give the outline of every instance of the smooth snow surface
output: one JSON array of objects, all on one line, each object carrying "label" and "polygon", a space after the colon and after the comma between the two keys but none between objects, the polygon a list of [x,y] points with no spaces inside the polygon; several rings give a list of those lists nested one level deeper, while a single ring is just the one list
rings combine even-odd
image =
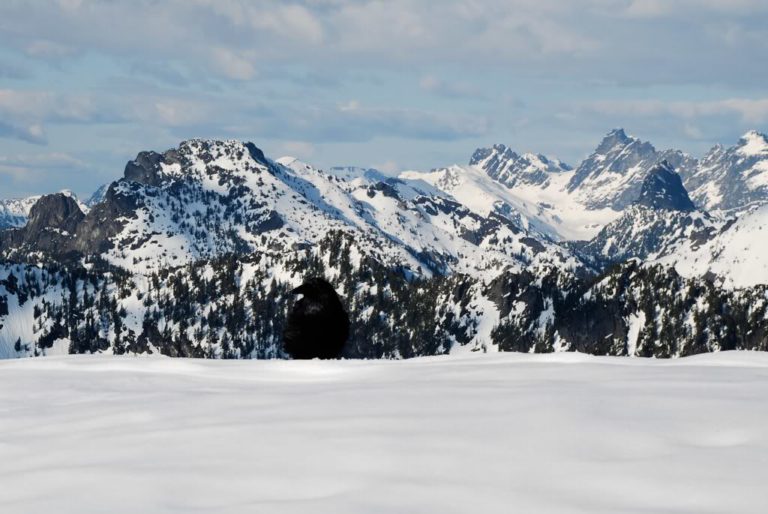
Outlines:
[{"label": "smooth snow surface", "polygon": [[407,361],[200,361],[146,357],[58,357],[0,362],[0,513],[17,513],[377,513],[768,513],[768,408],[768,353],[721,353],[671,361],[591,357],[575,354],[535,355],[502,354],[418,359]]}]

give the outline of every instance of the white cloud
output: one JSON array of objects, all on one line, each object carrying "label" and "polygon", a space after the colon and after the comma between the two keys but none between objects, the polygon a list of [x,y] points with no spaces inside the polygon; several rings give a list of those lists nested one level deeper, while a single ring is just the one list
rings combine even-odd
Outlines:
[{"label": "white cloud", "polygon": [[678,15],[682,13],[695,15],[711,13],[713,12],[722,15],[738,16],[768,10],[768,4],[763,0],[631,0],[623,12],[627,15],[641,17],[657,17]]},{"label": "white cloud", "polygon": [[584,110],[606,115],[614,115],[630,117],[658,117],[669,116],[686,119],[727,115],[736,116],[743,122],[756,124],[768,122],[768,99],[729,98],[720,100],[700,101],[629,100],[596,101],[582,106]]},{"label": "white cloud", "polygon": [[215,68],[222,73],[228,78],[236,80],[248,80],[253,78],[256,74],[256,69],[252,62],[247,58],[237,54],[226,48],[219,47],[212,50],[212,58]]}]

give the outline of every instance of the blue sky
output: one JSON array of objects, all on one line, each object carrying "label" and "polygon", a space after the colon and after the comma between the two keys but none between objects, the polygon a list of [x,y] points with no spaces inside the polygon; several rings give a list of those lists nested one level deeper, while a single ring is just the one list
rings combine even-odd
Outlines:
[{"label": "blue sky", "polygon": [[768,3],[764,0],[333,0],[274,1],[260,0],[24,0],[3,0],[0,11],[0,198],[69,189],[83,195],[120,176],[126,161],[145,149],[164,150],[189,137],[234,138],[252,141],[270,156],[294,155],[320,166],[343,164],[380,167],[386,170],[425,169],[467,161],[475,148],[501,142],[518,150],[545,153],[576,165],[610,129],[620,126],[661,148],[676,147],[698,156],[716,143],[733,144],[746,130],[768,128]]}]

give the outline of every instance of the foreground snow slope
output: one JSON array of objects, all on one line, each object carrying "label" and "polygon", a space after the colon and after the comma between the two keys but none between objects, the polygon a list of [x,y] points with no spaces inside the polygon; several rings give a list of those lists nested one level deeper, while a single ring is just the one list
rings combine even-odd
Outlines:
[{"label": "foreground snow slope", "polygon": [[69,357],[0,362],[0,511],[4,513],[266,512],[271,513],[471,513],[767,512],[768,500],[764,485],[768,474],[768,354],[723,353],[671,361],[587,357],[573,354],[535,355],[506,354],[391,361],[294,362],[286,361],[198,361],[159,358]]}]

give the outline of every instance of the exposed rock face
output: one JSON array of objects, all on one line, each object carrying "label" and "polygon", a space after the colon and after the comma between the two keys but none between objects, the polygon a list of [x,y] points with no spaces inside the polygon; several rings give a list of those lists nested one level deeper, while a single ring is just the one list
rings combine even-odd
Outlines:
[{"label": "exposed rock face", "polygon": [[69,251],[76,231],[85,216],[74,199],[70,196],[62,193],[43,196],[32,206],[27,224],[23,227],[0,233],[0,247],[4,252],[10,249],[18,249],[23,251],[46,252],[56,255],[63,255]]},{"label": "exposed rock face", "polygon": [[662,161],[649,172],[643,183],[640,194],[634,204],[656,209],[687,212],[695,210],[695,206],[689,197],[680,177],[667,161]]},{"label": "exposed rock face", "polygon": [[162,165],[167,163],[164,155],[159,154],[153,151],[139,153],[136,159],[127,163],[124,172],[124,177],[128,180],[147,185],[158,186],[163,182],[162,169]]},{"label": "exposed rock face", "polygon": [[136,211],[142,204],[141,195],[137,193],[142,189],[124,179],[110,185],[102,201],[96,204],[78,226],[73,244],[73,250],[83,255],[101,254],[114,246],[112,239],[124,228],[127,219],[136,219]]},{"label": "exposed rock face", "polygon": [[575,245],[584,255],[601,264],[616,263],[635,258],[644,260],[658,258],[675,250],[677,246],[684,244],[697,246],[708,240],[721,228],[723,223],[696,209],[689,197],[680,177],[668,162],[663,161],[651,170],[643,183],[639,197],[633,203],[620,217],[604,227],[597,236],[588,242]]},{"label": "exposed rock face", "polygon": [[[473,350],[564,351],[666,357],[723,349],[768,349],[768,261],[762,239],[768,207],[741,216],[733,225],[695,209],[674,169],[687,170],[689,157],[676,151],[659,152],[620,131],[613,131],[592,155],[592,170],[564,171],[541,156],[520,156],[502,145],[479,151],[472,165],[401,174],[397,180],[372,170],[345,168],[330,173],[292,159],[272,161],[250,142],[190,140],[167,152],[143,152],[126,166],[125,177],[112,184],[88,212],[67,195],[46,196],[23,216],[29,225],[0,233],[0,256],[13,258],[0,266],[0,357],[17,357],[67,349],[72,353],[115,352],[160,352],[169,356],[271,358],[284,355],[280,342],[288,312],[287,293],[309,276],[325,276],[339,292],[352,322],[344,357],[395,358]],[[618,206],[633,189],[636,193],[621,213],[597,221],[584,202],[559,211],[603,228],[596,238],[578,245],[585,258],[534,225],[554,204],[580,195],[597,205]],[[732,152],[737,165],[752,163],[747,182],[759,182],[765,137],[750,135]],[[578,183],[570,196],[565,187],[572,178]]]},{"label": "exposed rock face", "polygon": [[644,181],[650,170],[660,162],[666,161],[682,170],[693,169],[696,165],[696,160],[679,151],[670,150],[659,152],[649,143],[627,135],[623,129],[616,129],[608,134],[593,153],[577,168],[568,185],[568,192],[579,195],[588,208],[595,209],[610,207],[616,210],[623,210],[634,202],[640,193]]},{"label": "exposed rock face", "polygon": [[484,170],[489,176],[510,188],[523,184],[545,186],[549,183],[551,174],[564,172],[572,170],[569,166],[557,160],[550,159],[543,155],[528,153],[520,155],[504,145],[499,144],[489,148],[477,149],[470,160],[469,165],[478,167]]}]

